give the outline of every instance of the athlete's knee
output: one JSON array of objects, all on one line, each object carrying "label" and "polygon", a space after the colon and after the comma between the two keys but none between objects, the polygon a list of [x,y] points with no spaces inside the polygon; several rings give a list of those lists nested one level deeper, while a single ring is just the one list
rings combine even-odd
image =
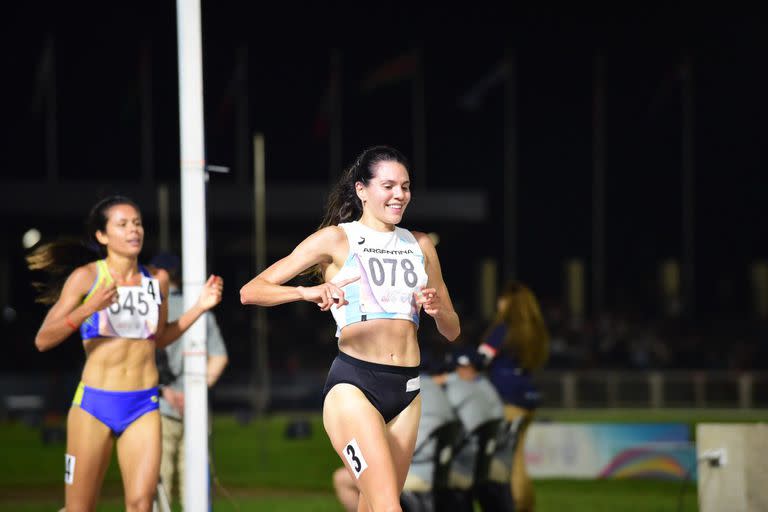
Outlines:
[{"label": "athlete's knee", "polygon": [[391,499],[380,499],[367,500],[368,512],[403,512],[399,500],[399,496]]},{"label": "athlete's knee", "polygon": [[154,496],[147,494],[145,495],[132,496],[130,497],[126,496],[126,512],[152,512],[153,502]]},{"label": "athlete's knee", "polygon": [[402,509],[400,505],[399,501],[394,503],[389,503],[381,507],[372,508],[372,512],[402,512]]},{"label": "athlete's knee", "polygon": [[95,506],[90,506],[86,504],[69,503],[63,508],[58,512],[91,512],[95,511]]},{"label": "athlete's knee", "polygon": [[333,472],[332,479],[333,486],[336,488],[341,488],[345,487],[354,486],[354,481],[353,483],[346,468],[344,467],[340,467]]}]

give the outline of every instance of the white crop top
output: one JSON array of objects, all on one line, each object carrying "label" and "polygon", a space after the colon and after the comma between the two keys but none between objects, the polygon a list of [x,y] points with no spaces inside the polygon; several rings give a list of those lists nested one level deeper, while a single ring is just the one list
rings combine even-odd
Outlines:
[{"label": "white crop top", "polygon": [[391,232],[379,232],[356,221],[338,225],[346,232],[350,250],[344,265],[331,281],[335,283],[348,278],[360,276],[359,280],[352,282],[343,288],[347,305],[330,308],[337,325],[337,337],[346,325],[372,319],[403,319],[413,321],[418,328],[420,308],[416,303],[413,294],[426,286],[427,282],[423,253],[416,239],[410,231],[397,227]]}]

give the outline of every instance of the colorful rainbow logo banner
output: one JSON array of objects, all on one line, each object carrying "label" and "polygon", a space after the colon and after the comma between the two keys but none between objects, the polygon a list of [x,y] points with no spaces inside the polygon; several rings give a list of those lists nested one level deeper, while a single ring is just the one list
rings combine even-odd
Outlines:
[{"label": "colorful rainbow logo banner", "polygon": [[690,427],[685,424],[598,424],[576,423],[537,423],[531,426],[526,443],[526,458],[530,474],[536,478],[619,478],[696,479],[695,447],[690,438]]}]

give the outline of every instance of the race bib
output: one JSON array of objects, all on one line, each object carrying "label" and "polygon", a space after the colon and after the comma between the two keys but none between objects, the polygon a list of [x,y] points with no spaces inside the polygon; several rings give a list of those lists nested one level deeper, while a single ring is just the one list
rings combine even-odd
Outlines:
[{"label": "race bib", "polygon": [[158,305],[162,302],[158,280],[145,278],[140,286],[121,286],[117,287],[118,300],[106,309],[107,322],[114,333],[108,334],[129,338],[148,338],[156,332],[159,314]]},{"label": "race bib", "polygon": [[364,253],[358,255],[361,276],[360,295],[360,308],[363,313],[381,312],[410,315],[416,312],[416,306],[412,294],[425,286],[427,280],[421,257],[414,254],[401,255],[383,254],[370,254]]}]

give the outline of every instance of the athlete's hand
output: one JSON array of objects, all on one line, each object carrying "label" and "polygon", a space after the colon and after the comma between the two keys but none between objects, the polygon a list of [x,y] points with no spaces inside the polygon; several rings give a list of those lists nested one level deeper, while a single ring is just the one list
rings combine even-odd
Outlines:
[{"label": "athlete's hand", "polygon": [[433,317],[439,316],[442,308],[442,303],[439,296],[434,288],[424,288],[419,291],[413,293],[416,300],[416,303],[422,305],[424,311],[429,315]]},{"label": "athlete's hand", "polygon": [[223,280],[220,276],[212,275],[208,279],[203,288],[198,299],[198,305],[204,310],[209,310],[221,302],[223,287]]},{"label": "athlete's hand", "polygon": [[316,303],[322,311],[326,311],[336,304],[337,308],[349,303],[345,298],[345,294],[342,288],[351,283],[360,279],[360,275],[334,283],[328,282],[323,284],[311,287],[296,287],[301,295],[303,300]]},{"label": "athlete's hand", "polygon": [[95,290],[93,294],[87,303],[93,307],[94,312],[102,310],[118,302],[119,296],[118,298],[117,287],[114,281],[108,283],[104,280]]}]

